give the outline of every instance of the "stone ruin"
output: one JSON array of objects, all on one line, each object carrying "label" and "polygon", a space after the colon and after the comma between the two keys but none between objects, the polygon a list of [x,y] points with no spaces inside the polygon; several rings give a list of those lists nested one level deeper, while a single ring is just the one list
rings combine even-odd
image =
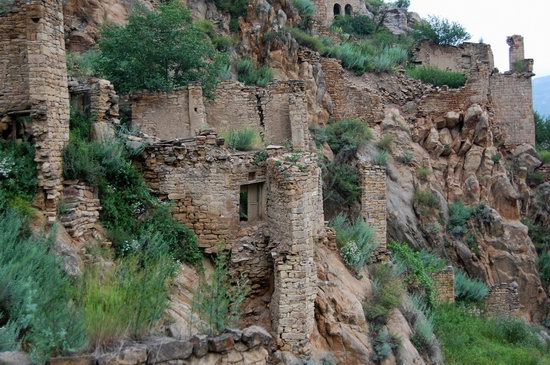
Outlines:
[{"label": "stone ruin", "polygon": [[455,280],[454,268],[451,266],[447,266],[446,268],[438,272],[433,275],[434,286],[436,291],[437,301],[441,303],[454,303],[455,301],[454,278]]},{"label": "stone ruin", "polygon": [[486,313],[496,316],[506,315],[511,316],[518,316],[521,308],[518,285],[515,281],[510,283],[502,283],[493,285],[490,289],[485,304],[485,309]]}]

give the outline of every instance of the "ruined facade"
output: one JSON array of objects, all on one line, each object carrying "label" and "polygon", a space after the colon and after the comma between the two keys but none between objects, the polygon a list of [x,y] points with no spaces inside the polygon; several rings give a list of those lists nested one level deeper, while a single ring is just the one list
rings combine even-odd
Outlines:
[{"label": "ruined facade", "polygon": [[330,27],[335,17],[339,16],[364,15],[368,13],[368,11],[364,2],[359,0],[315,0],[316,12],[315,11],[314,21],[317,27],[324,28]]},{"label": "ruined facade", "polygon": [[488,314],[496,316],[503,315],[518,315],[521,307],[518,288],[518,284],[515,282],[510,283],[502,283],[494,285],[490,288],[488,295],[485,302],[485,310]]},{"label": "ruined facade", "polygon": [[69,137],[69,98],[68,94],[63,25],[62,4],[61,0],[39,0],[31,2],[18,0],[7,6],[7,11],[0,15],[0,117],[6,137],[16,139],[30,139],[35,144],[35,160],[38,165],[38,183],[42,193],[38,198],[37,203],[43,205],[48,213],[50,221],[54,221],[57,204],[62,188],[62,151]]}]

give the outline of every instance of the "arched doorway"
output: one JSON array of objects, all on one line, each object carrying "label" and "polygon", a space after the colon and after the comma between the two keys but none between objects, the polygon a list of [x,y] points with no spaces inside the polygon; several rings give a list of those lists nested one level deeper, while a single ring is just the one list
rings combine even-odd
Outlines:
[{"label": "arched doorway", "polygon": [[350,4],[346,4],[348,5],[345,5],[345,15],[347,16],[351,16],[352,14],[352,6]]},{"label": "arched doorway", "polygon": [[333,13],[334,17],[342,15],[341,14],[341,8],[340,4],[336,3],[333,8]]}]

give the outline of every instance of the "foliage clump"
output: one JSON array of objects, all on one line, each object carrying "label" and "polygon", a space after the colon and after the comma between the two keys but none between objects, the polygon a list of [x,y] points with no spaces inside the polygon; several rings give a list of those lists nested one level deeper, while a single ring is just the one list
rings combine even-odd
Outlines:
[{"label": "foliage clump", "polygon": [[372,132],[365,122],[355,119],[345,119],[328,124],[325,130],[326,137],[326,141],[329,145],[334,153],[337,154],[343,150],[354,151],[363,143],[372,139]]},{"label": "foliage clump", "polygon": [[387,264],[373,266],[370,271],[373,287],[372,295],[368,299],[363,306],[365,315],[369,321],[385,322],[388,316],[394,308],[398,308],[405,293],[405,289],[402,284],[402,279],[396,275],[391,266]]},{"label": "foliage clump", "polygon": [[348,205],[352,205],[356,202],[360,201],[362,191],[360,181],[360,177],[358,169],[352,165],[341,163],[329,162],[322,165],[323,179],[323,196],[325,200],[333,200],[339,203],[343,203]]},{"label": "foliage clump", "polygon": [[481,281],[476,279],[472,279],[466,274],[463,271],[459,270],[455,273],[454,289],[455,291],[455,297],[456,301],[468,303],[479,303],[483,301],[487,296],[489,291],[487,286]]},{"label": "foliage clump", "polygon": [[459,72],[449,71],[439,69],[435,67],[423,66],[420,67],[408,68],[406,72],[409,77],[420,80],[425,83],[440,87],[443,86],[447,86],[451,88],[459,88],[465,85],[466,79],[464,74]]},{"label": "foliage clump", "polygon": [[[541,151],[546,151],[550,150],[550,117],[545,117],[536,112],[534,113],[535,127],[535,135],[537,148]],[[544,161],[547,163],[549,161]],[[550,157],[547,158],[550,159]]]},{"label": "foliage clump", "polygon": [[342,213],[330,221],[330,226],[336,231],[336,242],[345,263],[357,272],[361,271],[370,256],[378,246],[374,239],[374,230],[364,222],[363,218],[359,217],[351,223]]},{"label": "foliage clump", "polygon": [[217,84],[217,79],[222,67],[227,61],[226,55],[216,51],[208,35],[193,23],[191,13],[178,0],[171,0],[158,6],[151,11],[139,6],[129,17],[126,25],[108,25],[103,28],[98,44],[100,54],[96,62],[97,70],[106,78],[112,81],[118,92],[129,92],[141,90],[170,90],[195,82],[202,84],[204,95],[211,97]]},{"label": "foliage clump", "polygon": [[470,39],[471,35],[467,32],[463,26],[458,23],[449,21],[449,20],[433,16],[429,16],[427,21],[421,22],[416,28],[413,33],[414,37],[418,40],[429,40],[436,44],[443,45],[452,45],[456,46]]},{"label": "foliage clump", "polygon": [[259,146],[261,142],[261,138],[258,132],[250,128],[245,128],[236,130],[234,129],[223,132],[222,135],[225,141],[225,145],[232,149],[239,151],[250,151],[255,149]]},{"label": "foliage clump", "polygon": [[312,0],[293,0],[292,3],[297,10],[299,15],[301,19],[300,27],[303,29],[308,29],[311,25],[313,18],[316,12],[316,6]]},{"label": "foliage clump", "polygon": [[357,15],[349,16],[339,16],[335,18],[332,24],[333,29],[337,29],[345,33],[354,35],[359,36],[366,36],[375,32],[376,30],[376,23],[372,19],[367,16],[363,15]]},{"label": "foliage clump", "polygon": [[239,81],[247,85],[255,85],[265,87],[271,82],[273,78],[273,74],[271,68],[265,65],[258,68],[250,58],[245,58],[238,61],[237,66],[237,77]]}]

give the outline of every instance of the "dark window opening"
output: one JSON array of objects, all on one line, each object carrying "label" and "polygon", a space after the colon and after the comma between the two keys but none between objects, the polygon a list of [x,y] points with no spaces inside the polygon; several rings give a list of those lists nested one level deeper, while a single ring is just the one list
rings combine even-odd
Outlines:
[{"label": "dark window opening", "polygon": [[348,5],[345,5],[345,15],[347,16],[351,16],[352,14],[352,6],[350,4],[346,4]]},{"label": "dark window opening", "polygon": [[248,176],[248,180],[251,181],[256,179],[256,172],[249,172]]},{"label": "dark window opening", "polygon": [[253,222],[263,220],[265,215],[264,190],[264,184],[262,183],[243,185],[240,187],[239,198],[239,220],[242,222]]},{"label": "dark window opening", "polygon": [[340,5],[336,3],[333,8],[333,13],[334,17],[341,15],[341,7]]}]

